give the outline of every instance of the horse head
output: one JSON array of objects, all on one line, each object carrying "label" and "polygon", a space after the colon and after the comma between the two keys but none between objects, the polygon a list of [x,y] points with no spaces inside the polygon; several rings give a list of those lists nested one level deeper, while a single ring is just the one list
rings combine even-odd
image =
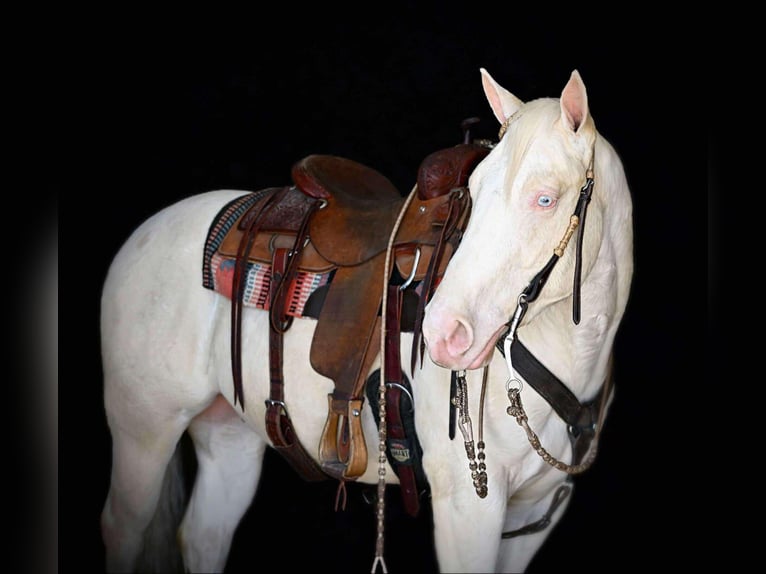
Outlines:
[{"label": "horse head", "polygon": [[[599,136],[589,110],[586,89],[579,72],[573,71],[559,98],[540,98],[525,103],[497,83],[486,70],[481,69],[483,88],[491,109],[501,125],[499,142],[473,172],[469,184],[473,205],[470,220],[459,247],[450,261],[440,285],[426,309],[422,332],[432,360],[443,367],[455,370],[479,368],[489,363],[498,338],[507,329],[520,295],[550,259],[557,247],[560,254],[545,284],[524,318],[524,325],[555,304],[572,298],[576,255],[575,240],[567,248],[561,249],[584,184],[595,168],[597,173],[582,243],[581,278],[586,281],[599,255],[603,236],[605,196],[599,192],[607,183],[598,181],[601,174],[608,178],[605,165],[599,165],[602,153],[612,149]],[[584,292],[583,307],[595,296]],[[607,152],[604,164],[614,164],[613,157]]]}]

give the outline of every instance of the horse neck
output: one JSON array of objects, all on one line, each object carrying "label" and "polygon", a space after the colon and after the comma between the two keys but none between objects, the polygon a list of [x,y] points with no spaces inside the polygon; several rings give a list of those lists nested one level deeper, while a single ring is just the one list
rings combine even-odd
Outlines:
[{"label": "horse neck", "polygon": [[518,337],[533,354],[543,364],[582,401],[594,398],[606,377],[614,337],[619,321],[611,309],[613,301],[603,293],[603,276],[610,268],[606,265],[597,263],[582,283],[582,319],[576,326],[572,319],[572,296],[568,297],[547,306],[519,328]]},{"label": "horse neck", "polygon": [[604,210],[603,237],[593,266],[581,285],[582,315],[580,323],[575,325],[572,319],[572,296],[559,300],[530,315],[530,320],[519,328],[518,336],[528,349],[582,401],[593,398],[606,378],[615,336],[627,302],[633,270],[632,253],[632,204],[625,174],[618,156],[610,144],[599,135],[596,144],[596,186],[593,193],[601,195],[610,208]]}]

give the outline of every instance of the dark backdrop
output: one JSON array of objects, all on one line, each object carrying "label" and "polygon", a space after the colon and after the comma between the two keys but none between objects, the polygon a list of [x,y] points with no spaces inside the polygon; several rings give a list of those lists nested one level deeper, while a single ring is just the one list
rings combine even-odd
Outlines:
[{"label": "dark backdrop", "polygon": [[[640,567],[657,564],[660,544],[672,544],[680,498],[677,480],[680,434],[676,389],[697,379],[688,369],[698,357],[705,329],[707,269],[704,165],[696,156],[702,146],[688,134],[687,119],[674,104],[687,89],[678,66],[684,53],[655,56],[643,48],[649,40],[615,29],[591,29],[575,18],[555,30],[544,15],[521,20],[510,14],[395,11],[344,18],[287,7],[283,18],[250,16],[226,24],[186,26],[182,17],[156,21],[152,14],[115,16],[90,29],[88,40],[72,38],[79,50],[63,56],[51,45],[49,94],[54,94],[51,155],[74,176],[61,204],[61,324],[78,325],[76,338],[63,331],[60,341],[59,522],[60,566],[96,572],[103,566],[98,517],[109,485],[110,443],[103,411],[98,332],[99,294],[110,260],[133,229],[154,212],[189,195],[220,188],[252,190],[288,182],[291,164],[310,152],[345,156],[377,168],[405,194],[411,189],[419,162],[430,152],[459,143],[462,119],[479,115],[478,137],[495,137],[497,126],[482,92],[479,69],[484,66],[504,86],[524,100],[559,95],[573,69],[579,69],[587,87],[591,112],[599,129],[621,155],[634,196],[635,278],[630,302],[616,346],[616,399],[606,426],[597,463],[577,480],[571,507],[529,569],[612,570],[616,560]],[[364,502],[365,488],[351,488],[348,512],[333,513],[334,485],[303,485],[277,457],[269,455],[261,488],[234,541],[228,572],[254,571],[265,561],[288,568],[370,571],[374,539],[373,507]],[[407,518],[391,495],[387,545],[389,571],[434,571],[428,507],[419,520]],[[671,296],[682,283],[684,298]]]}]

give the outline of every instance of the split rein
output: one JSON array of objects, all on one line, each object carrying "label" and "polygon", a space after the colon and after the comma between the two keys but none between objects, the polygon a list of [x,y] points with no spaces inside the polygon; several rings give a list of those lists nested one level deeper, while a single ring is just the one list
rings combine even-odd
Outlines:
[{"label": "split rein", "polygon": [[[510,406],[505,410],[523,429],[531,446],[544,461],[557,469],[570,474],[580,474],[591,466],[596,456],[598,435],[595,436],[585,460],[577,465],[567,464],[551,455],[541,444],[538,436],[530,427],[521,399],[522,382],[512,364],[511,346],[516,338],[516,331],[531,302],[537,298],[555,265],[562,256],[574,232],[579,228],[573,291],[573,322],[578,325],[580,320],[580,293],[583,227],[587,205],[591,198],[594,183],[592,167],[587,170],[586,182],[581,189],[579,198],[566,230],[550,259],[519,296],[514,314],[508,322],[509,327],[503,342],[504,354],[509,372],[506,388]],[[483,410],[489,367],[485,366],[483,371],[479,417],[478,442],[474,444],[472,424],[468,408],[466,371],[453,371],[453,384],[454,390],[451,403],[459,412],[459,427],[463,436],[466,453],[476,494],[482,499],[488,495],[485,447],[483,439]],[[599,429],[603,413],[604,400],[599,415]]]},{"label": "split rein", "polygon": [[[521,399],[522,382],[517,376],[512,360],[511,346],[515,339],[518,326],[527,311],[529,303],[537,298],[553,268],[563,254],[575,230],[579,229],[575,265],[573,291],[573,323],[580,324],[580,294],[583,234],[586,210],[591,199],[594,182],[592,164],[586,174],[586,181],[581,189],[579,198],[565,233],[547,264],[533,279],[519,296],[515,313],[509,322],[509,328],[503,342],[503,350],[509,373],[509,379],[506,383],[506,389],[510,404],[506,411],[508,415],[514,417],[519,425],[523,428],[531,445],[544,461],[557,469],[570,474],[579,474],[588,469],[595,459],[598,440],[598,432],[591,443],[588,455],[582,463],[574,465],[567,464],[555,458],[543,448],[538,437],[530,427]],[[602,401],[599,417],[599,429],[604,413],[606,401]]]}]

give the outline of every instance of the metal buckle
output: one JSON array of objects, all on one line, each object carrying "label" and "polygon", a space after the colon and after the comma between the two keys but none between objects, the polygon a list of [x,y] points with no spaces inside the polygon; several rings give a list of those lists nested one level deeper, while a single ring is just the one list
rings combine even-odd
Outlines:
[{"label": "metal buckle", "polygon": [[273,406],[281,407],[281,413],[287,414],[286,406],[284,402],[279,400],[267,399],[266,398],[265,403],[267,409],[271,408]]}]

